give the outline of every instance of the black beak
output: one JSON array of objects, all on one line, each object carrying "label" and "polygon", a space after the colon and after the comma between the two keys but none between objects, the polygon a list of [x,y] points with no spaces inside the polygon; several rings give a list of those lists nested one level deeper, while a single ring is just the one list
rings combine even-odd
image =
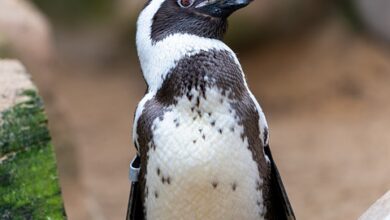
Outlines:
[{"label": "black beak", "polygon": [[226,18],[232,14],[235,11],[248,5],[252,0],[206,0],[195,6],[195,7],[201,12],[209,15],[215,17],[219,17]]}]

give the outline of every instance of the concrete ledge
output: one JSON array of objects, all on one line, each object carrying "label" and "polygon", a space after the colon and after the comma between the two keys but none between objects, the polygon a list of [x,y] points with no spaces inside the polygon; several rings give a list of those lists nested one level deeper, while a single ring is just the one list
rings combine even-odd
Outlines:
[{"label": "concrete ledge", "polygon": [[22,91],[31,89],[36,90],[32,83],[29,76],[26,71],[22,64],[18,61],[14,60],[0,60],[0,112],[14,105],[18,102],[23,98],[20,94]]}]

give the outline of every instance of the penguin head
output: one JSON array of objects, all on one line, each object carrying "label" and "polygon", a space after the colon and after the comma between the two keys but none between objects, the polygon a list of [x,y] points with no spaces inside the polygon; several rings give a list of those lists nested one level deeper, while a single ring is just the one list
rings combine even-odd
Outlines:
[{"label": "penguin head", "polygon": [[160,88],[170,70],[176,66],[177,62],[185,56],[189,56],[201,51],[218,50],[224,50],[231,51],[231,49],[221,41],[227,28],[227,18],[235,11],[249,4],[251,0],[149,0],[139,15],[137,23],[136,40],[136,46],[144,78],[148,86],[149,91],[155,91]]},{"label": "penguin head", "polygon": [[[227,18],[235,11],[248,5],[251,0],[149,0],[140,16],[142,18],[143,11],[149,11],[148,15],[151,20],[151,39],[155,42],[162,40],[171,35],[177,33],[195,35],[201,37],[216,39],[222,39],[227,27]],[[139,19],[138,27],[140,23],[143,19]]]}]

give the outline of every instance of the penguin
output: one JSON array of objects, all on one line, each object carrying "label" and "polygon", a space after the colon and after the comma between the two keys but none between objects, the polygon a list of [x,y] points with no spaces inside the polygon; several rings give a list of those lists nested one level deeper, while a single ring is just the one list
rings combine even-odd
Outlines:
[{"label": "penguin", "polygon": [[269,143],[268,125],[262,109],[247,85],[243,70],[235,53],[222,41],[227,28],[227,18],[235,11],[248,5],[251,0],[149,0],[138,17],[136,36],[136,46],[143,75],[147,85],[146,94],[139,103],[136,110],[133,128],[133,140],[138,153],[131,166],[132,185],[127,219],[146,220],[171,220],[175,219],[192,220],[223,220],[296,219],[277,168],[271,154]]}]

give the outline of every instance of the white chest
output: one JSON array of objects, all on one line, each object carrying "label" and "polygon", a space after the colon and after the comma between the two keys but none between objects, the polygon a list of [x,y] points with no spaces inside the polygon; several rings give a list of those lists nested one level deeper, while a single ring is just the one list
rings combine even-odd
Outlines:
[{"label": "white chest", "polygon": [[265,213],[261,188],[262,183],[256,162],[252,158],[251,152],[248,148],[247,138],[243,135],[243,127],[238,122],[235,111],[231,108],[229,99],[225,97],[216,89],[208,89],[206,93],[207,100],[201,97],[197,100],[198,95],[193,91],[194,98],[190,101],[187,97],[179,98],[177,105],[169,107],[170,111],[165,112],[163,119],[156,118],[152,125],[154,146],[149,149],[146,177],[146,192],[147,196],[145,200],[146,216],[148,220],[159,219],[205,219],[209,220],[218,219],[262,219]]}]

